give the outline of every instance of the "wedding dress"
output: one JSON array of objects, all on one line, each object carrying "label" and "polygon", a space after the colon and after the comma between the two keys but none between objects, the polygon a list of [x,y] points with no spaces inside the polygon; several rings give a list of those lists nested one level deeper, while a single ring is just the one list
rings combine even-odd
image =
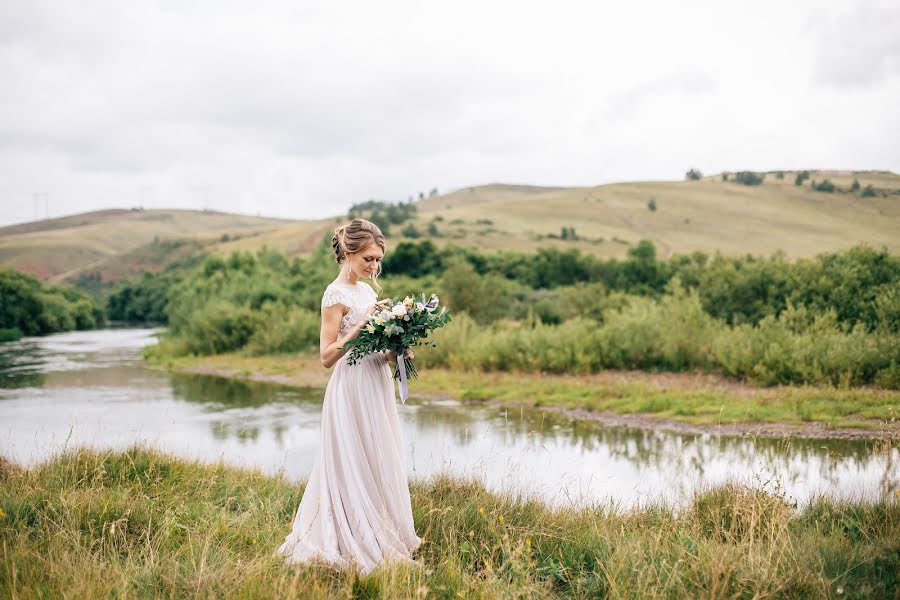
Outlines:
[{"label": "wedding dress", "polygon": [[[423,541],[415,533],[404,456],[404,445],[398,416],[390,367],[383,353],[372,353],[353,366],[347,364],[346,354],[337,361],[324,393],[319,446],[312,470],[294,518],[291,532],[277,551],[289,563],[300,563],[319,558],[342,569],[355,565],[366,575],[381,563],[393,561],[415,563],[410,557]],[[331,283],[326,289],[322,299],[322,308],[339,303],[351,308],[341,320],[339,338],[365,317],[367,307],[375,303],[378,296],[367,283],[359,282],[355,285]]]}]

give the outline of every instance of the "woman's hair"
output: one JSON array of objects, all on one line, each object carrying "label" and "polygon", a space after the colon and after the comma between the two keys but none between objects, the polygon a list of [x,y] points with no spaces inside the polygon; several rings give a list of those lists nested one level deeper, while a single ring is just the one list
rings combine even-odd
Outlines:
[{"label": "woman's hair", "polygon": [[[365,219],[357,218],[344,225],[337,227],[332,238],[332,248],[335,254],[335,259],[338,264],[342,265],[348,253],[355,253],[365,250],[370,244],[376,244],[385,252],[385,238],[378,226]],[[379,263],[379,271],[373,275],[372,281],[380,291],[381,287],[376,280],[381,268]]]}]

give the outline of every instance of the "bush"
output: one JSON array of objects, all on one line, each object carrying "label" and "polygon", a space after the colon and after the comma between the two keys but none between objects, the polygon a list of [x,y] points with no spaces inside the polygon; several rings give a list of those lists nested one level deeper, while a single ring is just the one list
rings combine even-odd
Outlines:
[{"label": "bush", "polygon": [[261,321],[261,315],[247,305],[237,306],[223,300],[214,300],[204,306],[199,307],[177,334],[185,352],[189,354],[207,355],[239,350],[252,338]]},{"label": "bush", "polygon": [[863,196],[861,197],[875,197],[876,193],[874,187],[870,184],[868,184],[863,190],[861,195]]},{"label": "bush", "polygon": [[4,329],[0,329],[0,343],[8,342],[17,341],[23,337],[20,328],[6,328]]},{"label": "bush", "polygon": [[883,387],[897,387],[900,361],[900,338],[887,332],[869,333],[860,324],[849,329],[838,322],[834,310],[817,315],[805,307],[790,306],[780,315],[766,317],[757,325],[746,323],[731,327],[705,313],[696,290],[688,289],[673,279],[661,300],[633,296],[620,306],[605,310],[602,320],[575,317],[554,326],[534,317],[521,321],[498,320],[486,326],[463,314],[434,337],[439,346],[424,355],[425,364],[464,369],[581,373],[594,372],[603,368],[665,370],[677,371],[699,369],[737,377],[765,385],[810,383],[848,386],[874,383]]},{"label": "bush", "polygon": [[686,180],[699,180],[702,178],[702,174],[698,169],[691,168],[686,172],[685,177]]},{"label": "bush", "polygon": [[651,198],[647,203],[647,207],[651,212],[655,212],[657,209],[657,204],[655,200],[655,198]]},{"label": "bush", "polygon": [[852,192],[856,192],[860,190],[861,186],[857,178],[854,178],[853,182],[850,188]]},{"label": "bush", "polygon": [[272,353],[301,352],[317,350],[319,345],[320,323],[320,315],[313,311],[295,306],[290,307],[277,303],[269,303],[263,307],[255,328],[246,345],[247,352],[253,355]]},{"label": "bush", "polygon": [[1,268],[0,273],[0,330],[17,330],[22,335],[40,335],[77,329],[92,329],[104,324],[103,312],[93,299],[72,288],[51,285],[43,283],[31,276],[9,268]]},{"label": "bush", "polygon": [[763,181],[765,175],[761,173],[757,173],[749,171],[742,171],[735,174],[735,182],[745,185],[752,186],[760,185]]},{"label": "bush", "polygon": [[835,186],[830,180],[826,179],[818,183],[814,181],[812,182],[811,187],[813,190],[822,192],[831,193],[837,190]]},{"label": "bush", "polygon": [[422,234],[414,224],[410,223],[403,229],[401,233],[405,237],[413,239],[419,238]]},{"label": "bush", "polygon": [[809,171],[801,171],[796,175],[795,182],[795,186],[802,186],[805,181],[810,178],[811,175]]}]

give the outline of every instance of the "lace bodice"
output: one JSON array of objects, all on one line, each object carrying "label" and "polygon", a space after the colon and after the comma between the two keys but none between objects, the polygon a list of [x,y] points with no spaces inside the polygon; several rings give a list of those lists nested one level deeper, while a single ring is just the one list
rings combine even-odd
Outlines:
[{"label": "lace bodice", "polygon": [[339,337],[344,335],[357,323],[365,317],[367,307],[377,302],[377,293],[367,284],[359,280],[355,287],[352,285],[331,283],[327,287],[323,295],[321,306],[324,308],[339,303],[351,309],[342,317],[339,330]]}]

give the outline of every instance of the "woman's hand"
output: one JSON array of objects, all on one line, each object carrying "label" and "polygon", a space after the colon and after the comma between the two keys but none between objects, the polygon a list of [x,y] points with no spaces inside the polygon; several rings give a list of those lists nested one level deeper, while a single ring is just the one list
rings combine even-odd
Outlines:
[{"label": "woman's hand", "polygon": [[371,305],[366,309],[366,316],[357,323],[355,327],[357,331],[361,330],[368,322],[368,317],[380,311],[385,307],[383,306],[391,300],[389,299],[382,299]]},{"label": "woman's hand", "polygon": [[382,299],[371,305],[366,309],[366,314],[369,315],[375,314],[377,312],[381,311],[384,307],[384,305],[390,302],[390,299]]},{"label": "woman's hand", "polygon": [[[396,351],[392,350],[387,350],[389,351],[385,351],[385,355],[388,361],[393,363],[397,361],[397,356]],[[414,358],[414,354],[411,348],[410,348],[405,351],[403,356],[411,360]]]}]

